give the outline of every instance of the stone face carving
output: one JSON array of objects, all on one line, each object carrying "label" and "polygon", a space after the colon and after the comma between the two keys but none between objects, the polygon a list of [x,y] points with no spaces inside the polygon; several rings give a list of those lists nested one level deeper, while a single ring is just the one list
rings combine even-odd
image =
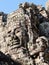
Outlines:
[{"label": "stone face carving", "polygon": [[49,57],[48,53],[49,49],[48,51],[49,45],[49,20],[48,15],[45,9],[46,8],[42,8],[44,7],[38,5],[38,6],[32,3],[28,3],[26,2],[24,3],[19,5],[19,9],[9,14],[8,15],[3,13],[4,12],[0,12],[0,51],[2,52],[9,57],[10,55],[10,58],[14,60],[14,61],[18,61],[19,62],[23,65],[48,65],[49,63],[48,64],[49,60],[46,58]]},{"label": "stone face carving", "polygon": [[[36,45],[37,45],[38,50],[40,53],[39,54],[40,59],[43,61],[44,59],[42,58],[44,54],[45,49],[48,47],[48,41],[47,38],[45,38],[44,36],[39,37],[36,41]],[[41,51],[41,52],[40,51]]]}]

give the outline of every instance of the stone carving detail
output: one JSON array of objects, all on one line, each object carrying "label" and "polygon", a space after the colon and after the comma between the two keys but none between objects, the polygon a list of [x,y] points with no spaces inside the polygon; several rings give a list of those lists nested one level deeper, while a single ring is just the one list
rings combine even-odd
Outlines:
[{"label": "stone carving detail", "polygon": [[[39,5],[36,5],[32,3],[28,3],[26,2],[24,3],[22,5],[22,2],[19,6],[19,9],[9,14],[6,14],[2,12],[0,12],[0,51],[4,53],[3,55],[9,58],[10,58],[16,62],[17,61],[21,63],[23,65],[49,65],[49,18],[48,14],[49,15],[47,11],[46,12],[45,8]],[[0,62],[0,65],[1,65],[1,64],[3,65],[4,63],[2,64],[2,62]]]}]

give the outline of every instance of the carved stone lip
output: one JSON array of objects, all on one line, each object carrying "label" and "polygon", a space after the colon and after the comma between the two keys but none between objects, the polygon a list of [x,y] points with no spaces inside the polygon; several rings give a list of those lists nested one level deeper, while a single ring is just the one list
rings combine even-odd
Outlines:
[{"label": "carved stone lip", "polygon": [[42,45],[41,47],[46,48],[46,45]]}]

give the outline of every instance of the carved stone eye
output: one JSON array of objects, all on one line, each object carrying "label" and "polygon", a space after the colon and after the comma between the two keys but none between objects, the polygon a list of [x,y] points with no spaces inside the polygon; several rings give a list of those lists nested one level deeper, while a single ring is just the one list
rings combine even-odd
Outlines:
[{"label": "carved stone eye", "polygon": [[41,42],[39,41],[35,42],[37,43]]},{"label": "carved stone eye", "polygon": [[36,44],[40,46],[40,41],[35,42],[38,43]]},{"label": "carved stone eye", "polygon": [[7,46],[10,46],[10,44],[7,44]]},{"label": "carved stone eye", "polygon": [[42,39],[43,44],[46,44],[48,42],[46,40]]}]

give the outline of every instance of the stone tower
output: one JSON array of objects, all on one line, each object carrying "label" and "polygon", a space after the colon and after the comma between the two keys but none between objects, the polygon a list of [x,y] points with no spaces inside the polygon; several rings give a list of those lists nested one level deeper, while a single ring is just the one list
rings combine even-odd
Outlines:
[{"label": "stone tower", "polygon": [[48,13],[49,11],[49,0],[47,0],[46,5],[46,9]]},{"label": "stone tower", "polygon": [[5,12],[0,12],[0,25],[5,24],[7,21],[7,14],[3,13]]},{"label": "stone tower", "polygon": [[[0,51],[5,52],[5,46],[6,44],[2,42],[4,42],[5,30],[5,25],[7,22],[7,14],[3,13],[5,12],[0,12]],[[1,49],[1,47],[2,47],[2,48]]]}]

